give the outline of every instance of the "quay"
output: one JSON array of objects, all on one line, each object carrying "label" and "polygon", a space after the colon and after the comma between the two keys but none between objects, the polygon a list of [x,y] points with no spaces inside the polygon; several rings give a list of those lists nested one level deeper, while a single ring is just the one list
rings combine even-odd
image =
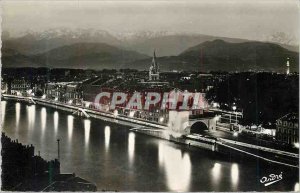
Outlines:
[{"label": "quay", "polygon": [[137,118],[129,117],[122,115],[116,115],[110,112],[99,111],[91,109],[50,100],[33,97],[27,97],[3,94],[2,97],[6,100],[21,101],[29,103],[37,104],[53,108],[58,109],[89,118],[90,117],[114,123],[131,127],[132,131],[171,141],[177,143],[209,150],[215,152],[231,154],[232,152],[246,155],[270,162],[287,166],[299,168],[299,154],[279,150],[247,143],[241,142],[219,137],[208,136],[204,136],[192,133],[178,137],[174,137],[171,131],[168,130],[167,124],[161,124]]},{"label": "quay", "polygon": [[35,155],[35,148],[32,144],[30,145],[25,145],[19,142],[18,139],[13,140],[7,136],[2,132],[1,138],[2,152],[1,150],[2,162],[2,184],[1,189],[5,191],[76,191],[87,192],[85,191],[93,192],[97,190],[96,185],[80,177],[75,175],[75,173],[67,174],[69,173],[61,173],[60,164],[60,160],[56,159],[49,161],[46,160],[39,155]]}]

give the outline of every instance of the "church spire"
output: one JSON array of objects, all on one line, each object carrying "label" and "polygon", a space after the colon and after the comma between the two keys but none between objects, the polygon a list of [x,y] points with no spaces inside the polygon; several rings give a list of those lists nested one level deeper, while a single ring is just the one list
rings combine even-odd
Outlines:
[{"label": "church spire", "polygon": [[152,63],[154,66],[155,68],[157,66],[156,61],[156,57],[155,48],[154,51],[153,56]]},{"label": "church spire", "polygon": [[149,80],[151,81],[155,80],[155,81],[159,80],[159,68],[158,64],[156,60],[156,53],[155,49],[154,49],[152,61],[152,63],[149,69]]},{"label": "church spire", "polygon": [[287,75],[291,74],[290,73],[290,67],[289,58],[287,58],[286,67],[287,67],[286,72]]}]

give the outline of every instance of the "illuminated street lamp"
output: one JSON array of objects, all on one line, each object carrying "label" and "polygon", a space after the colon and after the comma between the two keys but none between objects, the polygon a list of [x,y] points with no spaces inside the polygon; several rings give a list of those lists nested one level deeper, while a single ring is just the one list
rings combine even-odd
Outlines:
[{"label": "illuminated street lamp", "polygon": [[233,134],[234,137],[237,137],[238,136],[238,132],[236,130]]},{"label": "illuminated street lamp", "polygon": [[73,102],[73,100],[71,99],[67,102],[70,104],[74,103]]},{"label": "illuminated street lamp", "polygon": [[118,111],[116,110],[114,110],[114,117],[117,117],[118,115]]},{"label": "illuminated street lamp", "polygon": [[212,104],[214,108],[218,108],[219,107],[219,103],[213,102],[213,104]]},{"label": "illuminated street lamp", "polygon": [[235,112],[237,108],[235,105],[233,106],[232,107],[232,108],[235,113],[236,121],[235,121],[237,125],[237,112]]},{"label": "illuminated street lamp", "polygon": [[162,123],[164,121],[164,117],[160,117],[159,121]]},{"label": "illuminated street lamp", "polygon": [[295,147],[299,149],[299,143],[297,141],[295,144],[294,142],[294,147]]},{"label": "illuminated street lamp", "polygon": [[45,99],[46,97],[45,93],[43,96],[42,94],[42,99]]},{"label": "illuminated street lamp", "polygon": [[130,111],[129,116],[130,117],[134,117],[134,113],[136,113],[134,111]]},{"label": "illuminated street lamp", "polygon": [[87,109],[90,105],[90,102],[85,102],[85,106]]}]

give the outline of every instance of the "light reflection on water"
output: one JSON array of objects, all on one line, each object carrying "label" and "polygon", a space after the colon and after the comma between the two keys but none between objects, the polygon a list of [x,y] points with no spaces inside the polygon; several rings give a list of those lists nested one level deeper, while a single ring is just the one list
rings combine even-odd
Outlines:
[{"label": "light reflection on water", "polygon": [[28,126],[30,131],[32,131],[34,129],[35,125],[36,110],[35,107],[37,106],[33,105],[29,105],[31,106],[26,106],[28,119]]},{"label": "light reflection on water", "polygon": [[211,171],[213,184],[216,185],[220,184],[219,183],[219,181],[221,173],[221,164],[219,163],[215,163]]},{"label": "light reflection on water", "polygon": [[163,167],[164,159],[163,148],[164,144],[162,142],[158,144],[158,156],[159,166],[162,167]]},{"label": "light reflection on water", "polygon": [[231,180],[233,188],[236,189],[238,184],[239,176],[239,171],[238,164],[234,163],[233,163],[231,167]]},{"label": "light reflection on water", "polygon": [[107,152],[109,148],[110,138],[110,131],[111,133],[110,129],[111,130],[110,126],[105,126],[105,132],[104,130],[105,134],[105,149]]},{"label": "light reflection on water", "polygon": [[128,151],[129,161],[131,165],[133,162],[134,157],[135,145],[135,133],[131,132],[128,134]]},{"label": "light reflection on water", "polygon": [[294,187],[294,191],[297,192],[300,190],[299,183],[297,182]]},{"label": "light reflection on water", "polygon": [[73,115],[68,115],[67,119],[68,131],[68,137],[69,141],[71,141],[73,132],[73,128],[74,124],[73,123],[74,119]]},{"label": "light reflection on water", "polygon": [[84,122],[84,127],[85,135],[84,133],[85,137],[85,145],[88,146],[90,136],[91,122],[89,119],[85,119]]},{"label": "light reflection on water", "polygon": [[58,125],[59,115],[57,111],[55,111],[53,115],[54,125],[54,130],[55,136],[56,138],[58,127]]},{"label": "light reflection on water", "polygon": [[160,142],[159,147],[159,161],[161,165],[164,169],[166,173],[166,177],[168,188],[172,191],[177,191],[181,192],[188,191],[190,186],[191,172],[191,168],[192,168],[189,154],[186,153],[182,154],[181,150],[167,145],[168,144],[161,144]]},{"label": "light reflection on water", "polygon": [[47,112],[45,107],[44,106],[41,110],[41,122],[42,134],[44,134],[46,127]]},{"label": "light reflection on water", "polygon": [[20,104],[18,101],[15,105],[16,117],[16,127],[18,130],[20,118]]},{"label": "light reflection on water", "polygon": [[6,111],[6,103],[8,102],[4,101],[1,101],[1,116],[2,114],[1,119],[2,117],[1,121],[2,125],[4,123]]}]

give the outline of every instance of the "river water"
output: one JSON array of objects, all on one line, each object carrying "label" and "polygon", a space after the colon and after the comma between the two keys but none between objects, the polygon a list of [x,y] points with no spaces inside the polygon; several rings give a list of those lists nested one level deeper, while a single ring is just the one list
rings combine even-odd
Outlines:
[{"label": "river water", "polygon": [[[128,127],[117,125],[112,123],[94,119],[86,119],[72,115],[66,112],[38,105],[29,105],[18,102],[1,101],[2,130],[10,137],[24,144],[33,144],[37,155],[39,150],[42,157],[48,160],[57,158],[57,139],[60,139],[60,157],[62,173],[73,173],[96,184],[99,191],[226,191],[293,191],[299,189],[299,183],[298,168],[291,168],[269,163],[254,159],[248,158],[237,160],[231,159],[227,156],[201,149],[181,145],[130,131]],[[260,181],[261,177],[273,174],[280,174],[284,177],[281,181],[265,187]]]}]

